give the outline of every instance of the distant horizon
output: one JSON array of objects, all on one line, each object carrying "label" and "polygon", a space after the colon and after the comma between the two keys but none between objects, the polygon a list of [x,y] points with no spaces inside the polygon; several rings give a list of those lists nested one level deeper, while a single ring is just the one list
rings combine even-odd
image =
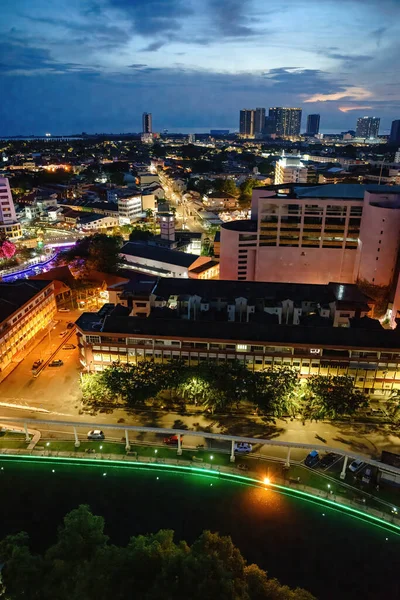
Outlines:
[{"label": "distant horizon", "polygon": [[[60,133],[54,133],[47,131],[43,133],[37,133],[5,135],[0,134],[0,139],[35,138],[44,138],[49,132],[51,135],[47,139],[51,140],[52,138],[63,137],[76,137],[80,136],[84,133],[89,136],[96,135],[141,135],[141,131],[92,131],[84,130],[80,132]],[[215,126],[205,127],[178,127],[174,128],[164,127],[162,129],[153,131],[153,133],[163,134],[165,130],[170,134],[180,134],[184,135],[195,134],[210,134],[210,130],[229,130],[229,134],[239,133],[239,127],[220,126],[222,127]],[[319,133],[326,135],[331,134],[336,135],[356,128],[349,128],[342,128],[322,129]],[[390,135],[390,128],[379,131],[379,135]],[[300,133],[305,134],[306,128]],[[267,139],[259,141],[268,141],[268,137]]]}]

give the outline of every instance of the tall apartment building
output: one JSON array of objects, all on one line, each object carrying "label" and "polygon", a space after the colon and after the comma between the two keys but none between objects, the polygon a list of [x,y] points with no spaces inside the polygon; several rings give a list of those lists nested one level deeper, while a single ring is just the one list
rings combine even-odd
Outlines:
[{"label": "tall apartment building", "polygon": [[320,121],[320,115],[318,114],[310,114],[307,118],[307,122],[306,135],[313,136],[317,135],[319,133]]},{"label": "tall apartment building", "polygon": [[257,188],[253,190],[252,203],[252,219],[245,221],[235,221],[221,225],[220,248],[220,279],[301,283],[327,283],[332,280],[341,283],[352,283],[361,280],[380,286],[388,286],[395,282],[400,240],[400,186],[359,185],[355,184],[327,185],[294,188],[292,192],[284,195],[267,188]]},{"label": "tall apartment building", "polygon": [[142,204],[142,199],[141,195],[133,195],[129,196],[118,197],[118,208],[119,220],[120,224],[130,224],[142,216],[143,211]]},{"label": "tall apartment building", "polygon": [[56,312],[56,305],[54,291],[54,285],[52,281],[30,281],[7,283],[0,282],[0,372],[6,368],[17,354],[27,346],[35,335],[46,328],[52,320]]},{"label": "tall apartment building", "polygon": [[264,129],[265,123],[265,108],[256,108],[255,110],[254,123],[254,133],[256,136],[262,134]]},{"label": "tall apartment building", "polygon": [[16,213],[8,178],[0,177],[0,236],[11,239],[19,239],[22,235],[21,227],[17,220]]},{"label": "tall apartment building", "polygon": [[147,134],[152,133],[152,115],[153,114],[144,112],[142,116],[142,133],[143,133]]},{"label": "tall apartment building", "polygon": [[241,109],[240,113],[239,134],[243,137],[253,138],[255,133],[255,115],[256,111],[253,109]]},{"label": "tall apartment building", "polygon": [[391,127],[391,131],[390,135],[389,142],[392,143],[400,144],[400,120],[394,120],[392,123]]},{"label": "tall apartment building", "polygon": [[277,161],[275,168],[275,177],[274,184],[297,183],[307,183],[308,169],[301,161],[301,157],[292,155],[286,156],[283,154],[282,158]]},{"label": "tall apartment building", "polygon": [[273,118],[275,122],[275,132],[277,136],[287,138],[298,137],[300,134],[302,111],[302,109],[298,108],[273,107],[269,109],[269,117]]},{"label": "tall apartment building", "polygon": [[398,164],[400,164],[400,147],[395,154],[394,162]]},{"label": "tall apartment building", "polygon": [[362,138],[366,139],[371,138],[377,138],[379,133],[380,118],[372,117],[363,117],[357,119],[356,132],[356,138]]}]

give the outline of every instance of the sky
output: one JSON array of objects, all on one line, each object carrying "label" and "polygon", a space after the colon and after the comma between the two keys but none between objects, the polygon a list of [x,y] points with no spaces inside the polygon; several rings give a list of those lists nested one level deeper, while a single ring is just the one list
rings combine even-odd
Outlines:
[{"label": "sky", "polygon": [[359,116],[381,116],[381,134],[388,130],[393,119],[400,118],[400,78],[398,64],[400,52],[400,0],[1,0],[0,43],[0,135],[59,134],[85,132],[136,132],[141,130],[141,116],[144,111],[153,113],[153,130],[188,128],[238,128],[240,108],[290,106],[303,108],[303,129],[308,113],[321,113],[321,130],[353,129]]}]

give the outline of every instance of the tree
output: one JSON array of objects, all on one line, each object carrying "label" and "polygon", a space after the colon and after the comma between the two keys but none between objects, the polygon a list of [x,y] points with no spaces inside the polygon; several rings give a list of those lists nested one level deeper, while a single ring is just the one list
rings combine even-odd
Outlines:
[{"label": "tree", "polygon": [[224,179],[219,179],[215,180],[214,185],[214,190],[219,193],[225,194],[229,194],[233,196],[237,196],[238,194],[238,190],[235,183],[232,179],[228,178]]},{"label": "tree", "polygon": [[257,186],[258,182],[254,179],[250,178],[244,181],[240,186],[240,194],[239,201],[241,205],[249,205],[251,200],[253,188]]},{"label": "tree", "polygon": [[81,376],[81,389],[83,401],[90,404],[93,403],[101,403],[110,402],[118,396],[113,396],[104,382],[102,377],[102,373],[88,373]]},{"label": "tree", "polygon": [[92,514],[89,507],[83,505],[66,515],[63,526],[59,528],[56,542],[41,555],[32,554],[29,548],[29,537],[25,534],[10,535],[0,542],[0,561],[3,565],[2,574],[5,592],[2,596],[8,600],[106,600],[124,600],[135,597],[141,600],[171,600],[181,598],[193,600],[296,600],[314,600],[311,594],[301,588],[293,590],[268,577],[257,565],[249,565],[229,537],[206,531],[190,546],[185,542],[174,543],[174,532],[170,530],[161,530],[156,533],[132,537],[126,546],[111,545],[104,531],[104,518]]},{"label": "tree", "polygon": [[109,174],[109,179],[111,183],[118,186],[122,186],[124,183],[124,173],[122,172],[113,172]]},{"label": "tree", "polygon": [[116,272],[120,261],[119,254],[123,241],[122,236],[110,236],[101,233],[97,233],[79,240],[69,249],[59,254],[58,259],[58,263],[72,263],[73,267],[83,273],[93,270],[103,271],[109,273]]},{"label": "tree", "polygon": [[153,237],[153,234],[147,229],[143,229],[139,227],[134,227],[129,236],[129,241],[147,241]]},{"label": "tree", "polygon": [[299,382],[298,374],[296,370],[289,367],[276,367],[263,371],[256,371],[253,375],[250,398],[263,412],[271,414],[278,417],[288,414],[294,415],[296,411],[295,398],[295,392]]},{"label": "tree", "polygon": [[361,391],[355,388],[353,379],[348,376],[328,376],[316,375],[311,377],[307,380],[306,387],[307,392],[304,409],[304,416],[312,418],[334,418],[345,415],[352,415],[360,408],[368,405],[367,399]]}]

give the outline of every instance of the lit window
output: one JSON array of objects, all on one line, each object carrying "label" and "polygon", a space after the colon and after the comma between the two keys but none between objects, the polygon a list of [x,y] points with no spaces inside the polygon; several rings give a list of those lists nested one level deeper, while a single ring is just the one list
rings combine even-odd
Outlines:
[{"label": "lit window", "polygon": [[247,345],[243,344],[237,344],[236,347],[236,351],[247,351],[248,347]]}]

